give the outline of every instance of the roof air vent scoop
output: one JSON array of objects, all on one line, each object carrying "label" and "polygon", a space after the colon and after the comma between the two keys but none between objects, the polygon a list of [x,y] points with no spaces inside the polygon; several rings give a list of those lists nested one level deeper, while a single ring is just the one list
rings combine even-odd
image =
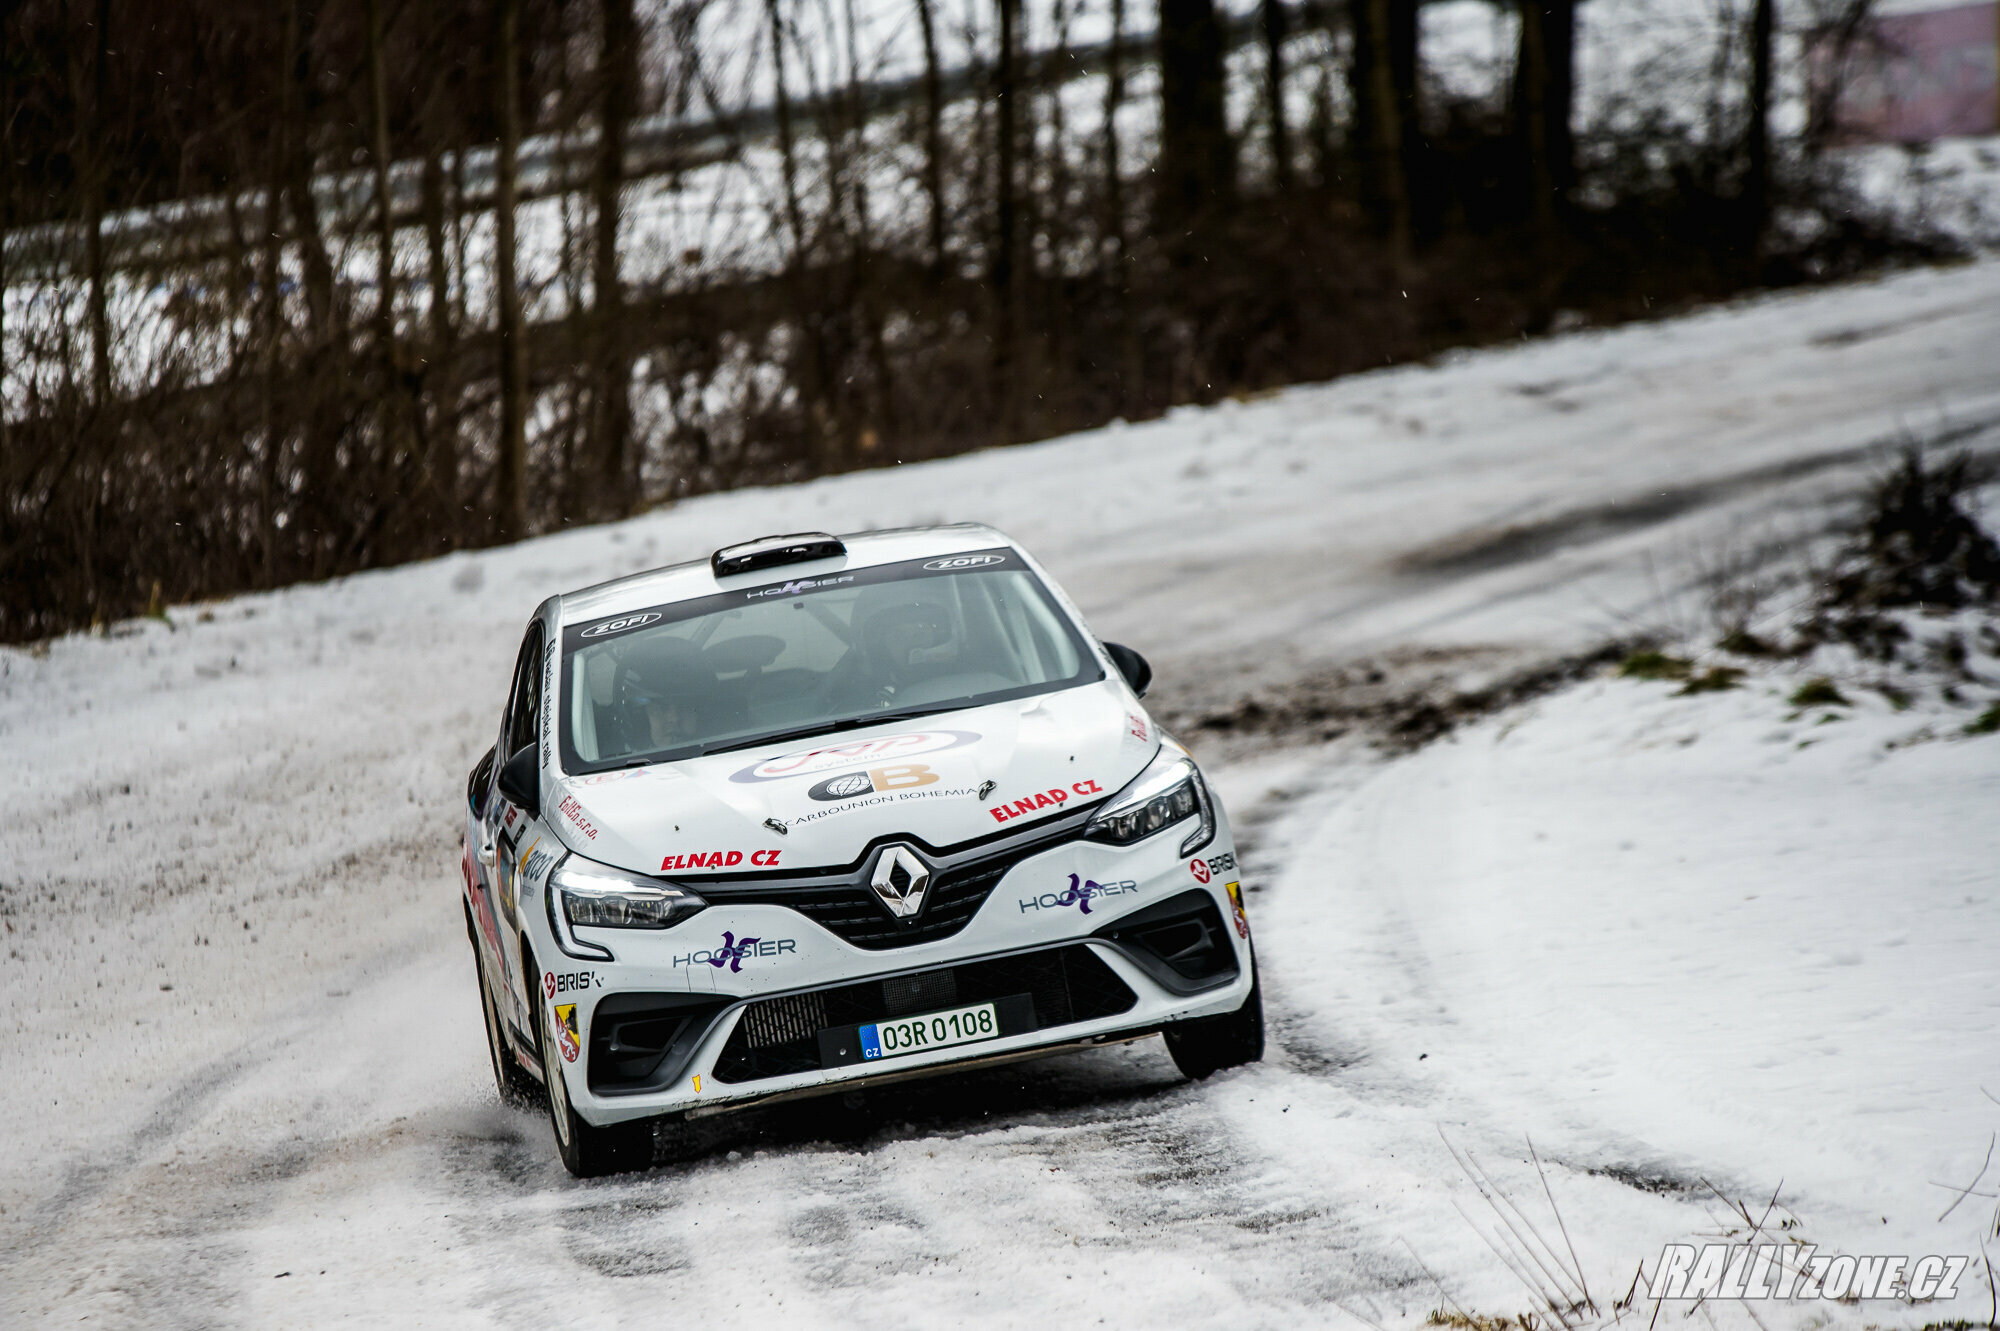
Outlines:
[{"label": "roof air vent scoop", "polygon": [[711,555],[711,568],[717,578],[753,572],[777,566],[843,556],[847,549],[838,538],[820,531],[761,537],[755,540],[721,548]]}]

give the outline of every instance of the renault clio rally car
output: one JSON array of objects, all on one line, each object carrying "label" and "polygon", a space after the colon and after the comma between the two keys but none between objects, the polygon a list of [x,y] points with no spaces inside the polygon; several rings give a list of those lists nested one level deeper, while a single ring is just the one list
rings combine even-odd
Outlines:
[{"label": "renault clio rally car", "polygon": [[1179,1069],[1194,1078],[1262,1057],[1263,1015],[1229,825],[1188,751],[1158,729],[1140,704],[1152,672],[1136,651],[1094,639],[1073,604],[1029,556],[989,527],[956,526],[837,537],[816,533],[767,538],[546,600],[526,627],[496,743],[469,778],[462,885],[493,1070],[503,1097],[545,1102],[565,1167],[581,1176],[647,1165],[656,1121],[1161,1034]]}]

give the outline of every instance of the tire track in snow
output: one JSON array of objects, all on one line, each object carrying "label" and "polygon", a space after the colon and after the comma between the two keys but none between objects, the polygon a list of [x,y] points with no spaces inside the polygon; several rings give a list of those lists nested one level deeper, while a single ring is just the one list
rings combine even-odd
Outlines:
[{"label": "tire track in snow", "polygon": [[[280,1190],[338,1148],[356,1123],[352,1098],[321,1093],[300,1098],[286,1064],[310,1063],[330,1032],[340,1030],[350,996],[424,966],[438,939],[404,937],[368,956],[322,973],[312,996],[287,1002],[256,1031],[190,1072],[62,1164],[59,1184],[24,1213],[9,1217],[19,1272],[47,1271],[46,1282],[9,1281],[1,1305],[41,1316],[78,1303],[98,1305],[100,1314],[123,1309],[139,1325],[212,1325],[229,1305],[243,1253],[232,1237],[267,1215]],[[414,857],[430,854],[432,836],[390,838],[347,857],[354,870],[387,878]],[[313,874],[265,890],[267,897],[309,910]],[[280,1129],[240,1102],[261,1088],[289,1108]],[[77,1278],[60,1283],[61,1270],[77,1270]]]},{"label": "tire track in snow", "polygon": [[268,1147],[247,1158],[219,1162],[206,1177],[195,1168],[180,1168],[180,1158],[134,1169],[129,1177],[138,1185],[129,1204],[139,1213],[127,1220],[128,1235],[106,1241],[100,1258],[90,1260],[90,1246],[66,1247],[64,1260],[79,1267],[82,1275],[67,1293],[66,1300],[89,1299],[84,1282],[94,1285],[113,1306],[104,1312],[122,1312],[136,1325],[206,1330],[226,1322],[241,1324],[233,1304],[246,1251],[238,1233],[266,1212],[274,1190],[308,1171],[319,1152],[313,1143],[294,1141]]},{"label": "tire track in snow", "polygon": [[219,1128],[205,1140],[199,1129],[218,1118],[229,1121],[223,1101],[297,1052],[325,1022],[327,1000],[316,1000],[312,1011],[297,1013],[189,1077],[119,1142],[72,1164],[63,1186],[31,1219],[14,1247],[17,1260],[37,1256],[79,1271],[57,1302],[112,1303],[98,1315],[124,1310],[135,1325],[212,1327],[230,1303],[244,1252],[233,1237],[269,1212],[277,1190],[306,1173],[331,1149],[346,1106],[316,1096],[287,1126],[294,1129],[275,1141],[249,1141]]},{"label": "tire track in snow", "polygon": [[[19,1251],[27,1255],[54,1242],[75,1215],[108,1192],[117,1181],[143,1167],[140,1163],[186,1135],[231,1091],[299,1046],[315,1031],[324,1028],[331,1002],[316,997],[282,1017],[257,1036],[202,1067],[155,1101],[153,1108],[115,1144],[94,1149],[69,1165],[61,1186],[30,1214],[26,1234],[18,1240]],[[406,964],[424,949],[413,943],[400,950],[401,956],[377,957],[348,970],[350,978],[373,973],[385,965]]]}]

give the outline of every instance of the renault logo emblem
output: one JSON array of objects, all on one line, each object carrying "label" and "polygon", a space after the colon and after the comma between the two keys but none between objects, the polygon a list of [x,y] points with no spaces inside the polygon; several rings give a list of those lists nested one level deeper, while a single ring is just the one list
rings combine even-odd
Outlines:
[{"label": "renault logo emblem", "polygon": [[932,870],[910,846],[898,843],[883,848],[878,854],[870,883],[873,890],[892,915],[899,920],[912,919],[921,911]]}]

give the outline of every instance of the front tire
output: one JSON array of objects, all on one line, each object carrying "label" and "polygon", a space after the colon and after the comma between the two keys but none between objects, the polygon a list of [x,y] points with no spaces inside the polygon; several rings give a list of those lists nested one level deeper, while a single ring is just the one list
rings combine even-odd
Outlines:
[{"label": "front tire", "polygon": [[590,1178],[649,1168],[652,1159],[654,1142],[653,1121],[645,1119],[599,1128],[582,1119],[571,1104],[561,1069],[562,1055],[552,1031],[552,1022],[538,1014],[536,1023],[544,1076],[545,1099],[561,1159],[568,1172],[577,1178]]},{"label": "front tire", "polygon": [[1190,1079],[1201,1080],[1221,1070],[1262,1060],[1264,1045],[1264,1024],[1259,980],[1253,979],[1253,985],[1242,1006],[1233,1013],[1184,1021],[1167,1027],[1163,1034],[1169,1053],[1178,1069]]}]

